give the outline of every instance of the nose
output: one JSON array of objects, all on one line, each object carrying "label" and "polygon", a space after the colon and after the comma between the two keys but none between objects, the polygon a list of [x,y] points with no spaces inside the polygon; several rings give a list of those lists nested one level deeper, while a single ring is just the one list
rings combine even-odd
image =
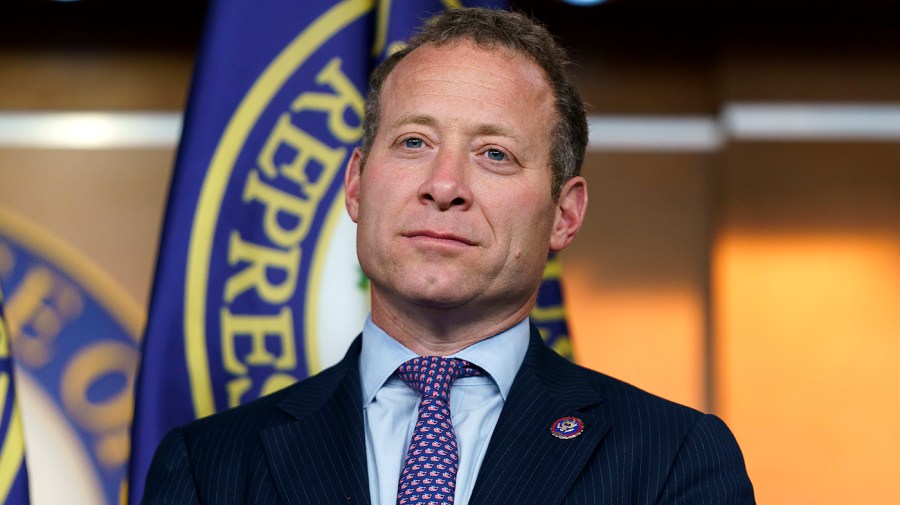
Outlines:
[{"label": "nose", "polygon": [[472,196],[468,181],[469,171],[467,155],[451,152],[446,150],[439,153],[436,157],[427,178],[419,188],[418,197],[423,204],[435,205],[439,210],[443,211],[452,209],[463,210],[467,209],[472,203]]}]

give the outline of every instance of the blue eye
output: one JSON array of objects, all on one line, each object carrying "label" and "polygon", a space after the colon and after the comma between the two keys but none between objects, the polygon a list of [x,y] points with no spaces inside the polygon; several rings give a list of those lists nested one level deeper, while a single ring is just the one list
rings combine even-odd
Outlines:
[{"label": "blue eye", "polygon": [[424,143],[421,139],[417,138],[408,138],[403,141],[404,147],[415,149],[423,147]]},{"label": "blue eye", "polygon": [[506,159],[506,155],[504,152],[497,149],[490,149],[485,152],[488,158],[494,161],[503,161]]}]

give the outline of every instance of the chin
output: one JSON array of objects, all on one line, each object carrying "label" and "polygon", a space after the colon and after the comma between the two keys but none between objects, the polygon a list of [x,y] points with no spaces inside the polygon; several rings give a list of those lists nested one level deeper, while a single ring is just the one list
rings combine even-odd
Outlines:
[{"label": "chin", "polygon": [[438,309],[447,309],[460,306],[473,297],[467,297],[463,296],[458,293],[448,293],[430,291],[426,292],[407,293],[402,296],[414,304],[422,307]]},{"label": "chin", "polygon": [[487,286],[472,285],[464,275],[459,277],[441,278],[438,282],[428,283],[424,279],[401,287],[401,292],[405,298],[420,306],[435,308],[453,308],[468,304],[482,296]]}]

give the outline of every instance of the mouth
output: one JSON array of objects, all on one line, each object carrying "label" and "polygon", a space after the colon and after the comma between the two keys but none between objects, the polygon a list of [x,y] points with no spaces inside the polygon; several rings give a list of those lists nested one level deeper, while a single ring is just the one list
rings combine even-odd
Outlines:
[{"label": "mouth", "polygon": [[477,244],[474,241],[452,233],[429,230],[421,230],[405,233],[404,235],[408,238],[415,240],[426,242],[439,243],[450,245],[458,245],[473,246]]}]

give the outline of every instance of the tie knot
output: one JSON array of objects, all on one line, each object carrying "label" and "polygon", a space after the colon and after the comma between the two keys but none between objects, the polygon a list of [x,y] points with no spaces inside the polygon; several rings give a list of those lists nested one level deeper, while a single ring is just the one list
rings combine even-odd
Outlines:
[{"label": "tie knot", "polygon": [[437,356],[424,356],[405,361],[398,369],[398,375],[408,386],[416,390],[425,397],[439,398],[447,402],[449,401],[450,388],[455,380],[459,377],[481,375],[481,370],[464,360]]}]

